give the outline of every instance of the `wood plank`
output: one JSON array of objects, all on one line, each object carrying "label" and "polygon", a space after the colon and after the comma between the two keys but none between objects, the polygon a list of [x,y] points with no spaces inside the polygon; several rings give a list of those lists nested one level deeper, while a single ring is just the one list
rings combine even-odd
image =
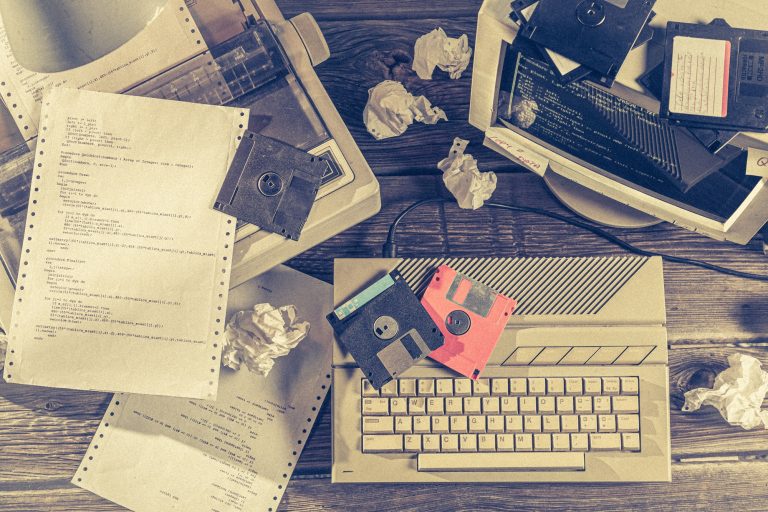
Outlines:
[{"label": "wood plank", "polygon": [[[737,510],[741,512],[764,511],[768,493],[768,462],[753,460],[749,461],[691,464],[673,464],[673,484],[559,484],[485,484],[397,485],[331,485],[330,479],[294,479],[290,483],[278,511],[354,510],[358,511],[411,510],[423,512],[453,510],[562,510],[591,512],[595,510],[623,512],[629,510],[675,511],[680,510],[724,510]],[[60,481],[53,481],[38,489],[15,489],[0,487],[0,508],[5,512],[32,512],[36,511],[63,512],[101,512],[126,510],[95,495]]]},{"label": "wood plank", "polygon": [[419,0],[358,0],[354,2],[354,8],[350,8],[350,3],[346,1],[300,0],[277,0],[277,4],[286,17],[291,17],[304,12],[310,12],[317,20],[370,20],[374,19],[399,20],[417,20],[421,19],[470,16],[476,16],[483,0],[445,0],[438,2],[426,2]]},{"label": "wood plank", "polygon": [[[65,480],[70,478],[80,461],[109,402],[109,395],[104,393],[71,391],[20,385],[0,384],[0,467],[6,468],[0,475],[0,487],[34,485],[51,480]],[[760,429],[747,432],[727,424],[713,408],[706,408],[694,414],[683,414],[680,409],[684,401],[683,393],[695,387],[710,387],[714,376],[727,367],[727,356],[737,351],[752,355],[768,366],[768,353],[760,348],[727,347],[695,348],[684,345],[670,351],[671,432],[673,458],[677,460],[685,458],[730,455],[768,455],[765,431]],[[296,469],[296,476],[330,475],[331,455],[331,417],[329,404],[325,403],[321,410],[319,418]]]},{"label": "wood plank", "polygon": [[[513,164],[509,160],[482,146],[483,133],[468,124],[471,77],[471,65],[459,80],[451,80],[446,73],[436,71],[432,81],[421,80],[410,68],[414,43],[419,36],[441,25],[452,38],[467,32],[470,38],[470,44],[474,46],[475,18],[419,20],[410,21],[405,25],[399,21],[321,22],[320,25],[331,51],[331,58],[317,68],[318,75],[374,172],[383,175],[426,173],[437,174],[436,163],[447,155],[454,137],[458,136],[472,141],[468,151],[478,159],[481,169],[503,172],[519,172],[521,168]],[[370,88],[387,79],[401,81],[407,90],[415,95],[424,95],[435,105],[444,109],[449,120],[432,126],[415,123],[400,137],[377,141],[366,131],[362,117]]]}]

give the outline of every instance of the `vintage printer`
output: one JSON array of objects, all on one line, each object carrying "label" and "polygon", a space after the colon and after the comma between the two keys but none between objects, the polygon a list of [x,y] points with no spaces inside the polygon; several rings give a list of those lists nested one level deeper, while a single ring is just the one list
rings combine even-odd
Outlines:
[{"label": "vintage printer", "polygon": [[[485,145],[542,176],[546,184],[563,203],[577,213],[603,224],[622,227],[642,227],[664,220],[718,239],[746,245],[768,220],[768,179],[765,172],[750,171],[747,166],[748,149],[768,149],[767,133],[691,129],[669,122],[659,104],[664,94],[654,93],[652,71],[663,69],[667,23],[707,25],[723,17],[731,27],[765,30],[768,16],[751,2],[702,0],[692,10],[690,2],[656,0],[648,25],[654,34],[650,40],[629,52],[609,89],[594,80],[564,84],[527,36],[533,29],[512,9],[517,5],[534,8],[535,0],[485,0],[479,13],[470,110],[470,123],[485,133]],[[581,6],[594,15],[642,6],[641,24],[648,19],[649,2],[643,0],[601,1],[551,0],[545,6],[553,17],[561,17],[569,26],[578,25]],[[755,62],[764,62],[768,51],[755,50],[741,58],[731,60],[741,74],[750,75]],[[609,18],[599,25],[606,45],[612,44]],[[768,93],[758,76],[749,87]],[[555,9],[564,4],[579,4],[579,10]],[[695,179],[686,181],[686,173],[692,173]],[[588,61],[596,55],[589,54],[583,60]],[[762,48],[765,42],[754,43]]]},{"label": "vintage printer", "polygon": [[[53,54],[27,51],[26,45],[36,42],[29,30],[14,30],[30,22],[25,12],[47,3],[30,2],[0,11],[6,29],[0,29],[5,75],[0,78],[3,103],[0,115],[0,318],[0,327],[7,325],[20,256],[36,139],[40,103],[43,90],[60,85],[202,103],[246,107],[251,111],[246,127],[251,131],[322,158],[326,166],[314,203],[297,241],[243,222],[238,223],[232,278],[233,286],[265,271],[377,213],[380,207],[379,185],[313,69],[329,57],[329,49],[314,19],[305,13],[286,21],[273,0],[154,0],[159,6],[139,5],[153,1],[142,0],[130,13],[149,8],[156,9],[149,21],[120,46],[85,64],[75,54],[72,69],[55,69],[53,73],[36,72],[47,66],[61,67],[55,59],[70,58],[55,54],[63,45],[54,45]],[[79,25],[96,28],[107,22],[120,28],[119,16],[98,0],[83,15],[98,18]],[[37,70],[29,70],[19,62],[30,55],[47,59]],[[24,18],[12,26],[14,16]],[[46,17],[36,13],[35,22]]]}]

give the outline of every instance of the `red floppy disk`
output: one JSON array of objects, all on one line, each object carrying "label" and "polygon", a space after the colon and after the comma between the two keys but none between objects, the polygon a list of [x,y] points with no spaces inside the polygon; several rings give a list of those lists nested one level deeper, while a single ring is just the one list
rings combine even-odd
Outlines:
[{"label": "red floppy disk", "polygon": [[478,379],[497,343],[516,305],[516,301],[499,294],[487,286],[461,274],[446,265],[441,265],[436,271],[422,298],[422,304],[445,337],[445,345],[430,353],[429,357],[474,380]]}]

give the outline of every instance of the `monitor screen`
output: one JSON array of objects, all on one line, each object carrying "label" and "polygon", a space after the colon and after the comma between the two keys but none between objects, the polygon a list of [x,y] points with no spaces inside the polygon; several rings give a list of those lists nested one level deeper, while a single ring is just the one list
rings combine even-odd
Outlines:
[{"label": "monitor screen", "polygon": [[711,152],[685,128],[670,125],[655,112],[587,81],[565,84],[537,48],[523,38],[518,38],[506,48],[498,94],[497,123],[594,171],[647,194],[708,218],[722,222],[733,215],[759,181],[758,177],[746,175],[746,152],[734,146],[726,146],[716,154]]}]

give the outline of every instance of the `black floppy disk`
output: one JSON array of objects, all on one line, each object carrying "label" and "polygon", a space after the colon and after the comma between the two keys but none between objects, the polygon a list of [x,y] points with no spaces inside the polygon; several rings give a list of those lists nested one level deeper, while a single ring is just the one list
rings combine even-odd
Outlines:
[{"label": "black floppy disk", "polygon": [[311,155],[286,144],[246,130],[213,207],[217,210],[293,240],[298,240],[316,197],[327,165],[322,158]]},{"label": "black floppy disk", "polygon": [[[651,16],[655,0],[539,0],[538,5],[528,21],[521,28],[521,35],[565,57],[594,70],[600,77],[597,81],[604,85],[615,79],[626,57],[639,40],[648,36],[646,26]],[[645,29],[646,35],[640,36]]]},{"label": "black floppy disk", "polygon": [[667,24],[664,70],[661,106],[661,114],[674,123],[692,127],[731,131],[768,132],[768,32],[762,31],[732,28],[723,19],[717,19],[708,25],[671,22]]},{"label": "black floppy disk", "polygon": [[386,275],[330,313],[327,317],[340,343],[350,353],[373,386],[378,389],[444,344],[444,337],[419,300],[396,270]]}]

